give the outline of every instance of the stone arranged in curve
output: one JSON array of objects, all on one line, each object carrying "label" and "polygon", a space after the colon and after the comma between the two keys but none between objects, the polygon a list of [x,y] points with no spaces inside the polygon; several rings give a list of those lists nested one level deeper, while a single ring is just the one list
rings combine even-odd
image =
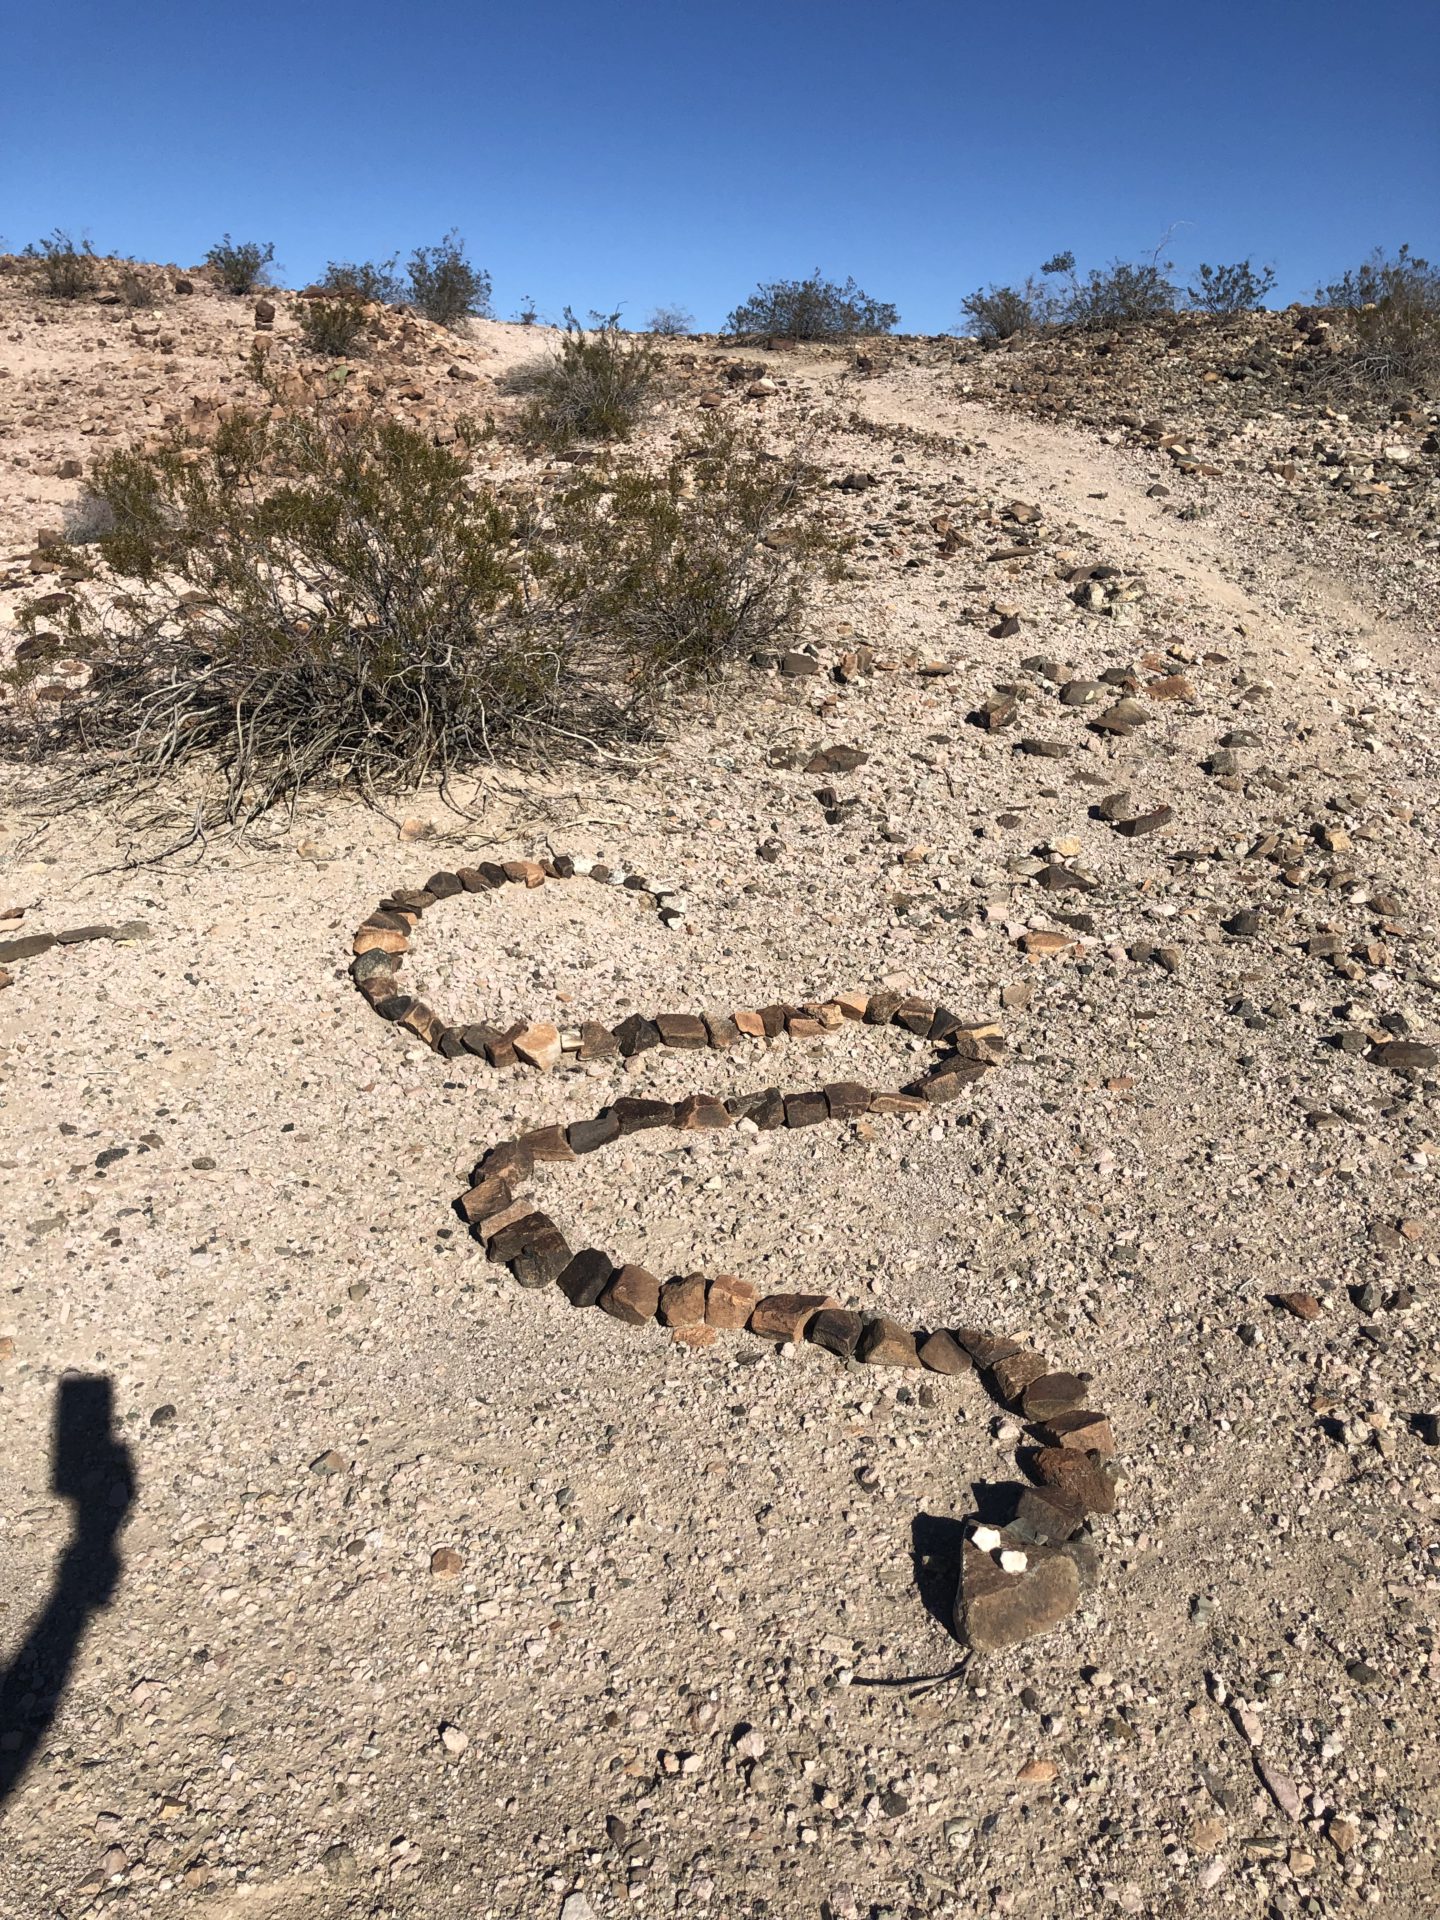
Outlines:
[{"label": "stone arranged in curve", "polygon": [[1019,1456],[1033,1484],[1013,1488],[1012,1511],[1003,1527],[969,1521],[955,1605],[956,1630],[977,1651],[999,1650],[1047,1630],[1074,1611],[1090,1557],[1080,1536],[1094,1518],[1115,1512],[1114,1441],[1108,1416],[1087,1406],[1089,1376],[1062,1369],[1006,1336],[966,1327],[910,1328],[882,1314],[855,1312],[829,1294],[786,1292],[765,1295],[737,1274],[659,1276],[596,1247],[572,1249],[558,1224],[525,1193],[539,1166],[575,1160],[636,1132],[651,1129],[795,1128],[874,1115],[923,1112],[985,1079],[1003,1057],[1004,1034],[994,1021],[966,1021],[941,1005],[897,992],[843,992],[824,1002],[736,1009],[727,1015],[679,1013],[631,1014],[612,1027],[592,1020],[564,1030],[542,1021],[453,1023],[401,988],[399,971],[423,913],[445,898],[582,877],[632,893],[672,928],[685,924],[680,890],[576,855],[544,860],[489,861],[432,875],[422,887],[395,891],[355,930],[351,972],[360,993],[380,1016],[404,1027],[446,1058],[472,1054],[497,1069],[552,1070],[565,1059],[629,1058],[653,1048],[725,1051],[747,1040],[822,1036],[854,1023],[895,1027],[933,1043],[938,1054],[922,1075],[891,1091],[843,1081],[789,1093],[776,1086],[725,1098],[697,1092],[676,1101],[623,1095],[589,1118],[534,1129],[489,1147],[454,1207],[479,1243],[526,1288],[555,1287],[574,1308],[596,1308],[626,1325],[661,1324],[686,1347],[709,1347],[723,1331],[821,1349],[848,1366],[920,1370],[932,1376],[974,1374],[1029,1430]]}]

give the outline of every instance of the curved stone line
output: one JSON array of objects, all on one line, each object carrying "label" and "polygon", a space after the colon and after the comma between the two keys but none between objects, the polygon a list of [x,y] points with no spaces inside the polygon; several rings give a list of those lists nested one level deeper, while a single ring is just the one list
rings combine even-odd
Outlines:
[{"label": "curved stone line", "polygon": [[892,1092],[845,1081],[787,1094],[776,1087],[726,1098],[696,1093],[675,1102],[622,1095],[591,1118],[534,1129],[488,1148],[454,1206],[489,1256],[527,1287],[556,1286],[573,1307],[595,1307],[627,1325],[662,1324],[681,1345],[709,1346],[723,1329],[820,1348],[848,1365],[922,1369],[934,1376],[979,1372],[994,1397],[1026,1421],[1030,1437],[1020,1456],[1034,1484],[1017,1487],[1004,1527],[971,1522],[963,1548],[955,1626],[972,1646],[987,1651],[1028,1638],[1065,1618],[1078,1602],[1089,1520],[1115,1511],[1114,1441],[1107,1415],[1084,1406],[1090,1376],[1064,1371],[1007,1337],[972,1328],[907,1328],[885,1315],[852,1312],[831,1294],[761,1293],[736,1274],[659,1276],[592,1246],[575,1252],[551,1216],[522,1195],[539,1165],[572,1161],[636,1132],[663,1126],[689,1132],[748,1124],[762,1130],[929,1109],[993,1072],[1005,1045],[996,1022],[966,1022],[943,1007],[902,993],[842,993],[825,1002],[736,1010],[729,1014],[632,1014],[612,1028],[593,1021],[564,1031],[544,1022],[451,1024],[400,987],[398,972],[422,913],[445,897],[582,877],[621,888],[651,903],[668,926],[685,924],[679,890],[578,857],[494,862],[434,874],[422,888],[396,891],[355,931],[352,971],[359,991],[378,1014],[409,1029],[445,1058],[470,1053],[497,1068],[553,1069],[563,1058],[630,1057],[655,1047],[726,1050],[746,1039],[822,1036],[853,1022],[899,1027],[936,1045],[939,1055],[920,1077]]}]

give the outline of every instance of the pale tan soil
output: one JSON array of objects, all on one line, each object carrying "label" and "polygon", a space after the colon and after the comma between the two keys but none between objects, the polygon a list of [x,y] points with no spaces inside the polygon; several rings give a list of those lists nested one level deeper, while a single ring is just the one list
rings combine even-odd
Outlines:
[{"label": "pale tan soil", "polygon": [[[402,806],[429,839],[337,801],[163,864],[116,871],[135,836],[91,811],[41,817],[16,774],[0,840],[0,902],[26,908],[8,934],[143,918],[148,941],[85,944],[18,962],[0,1004],[5,1123],[0,1389],[0,1649],[16,1644],[67,1540],[68,1511],[48,1490],[48,1421],[63,1369],[109,1374],[139,1481],[115,1603],[94,1622],[42,1755],[0,1820],[0,1913],[211,1915],[214,1920],[556,1916],[576,1888],[596,1915],[1349,1915],[1435,1911],[1440,1454],[1408,1422],[1438,1408],[1435,1076],[1405,1080],[1325,1044],[1340,1027],[1399,1013],[1436,1040],[1434,557],[1396,540],[1408,614],[1376,594],[1384,554],[1340,572],[1351,531],[1306,548],[1260,513],[1249,475],[1208,478],[1154,501],[1155,457],[964,400],[947,362],[919,349],[863,380],[841,355],[772,356],[775,400],[726,399],[880,484],[832,503],[862,537],[852,579],[822,591],[811,636],[827,657],[864,639],[894,668],[849,686],[753,671],[671,725],[638,766],[489,776],[471,827],[424,795]],[[689,933],[586,883],[446,902],[426,915],[410,967],[447,1018],[724,1006],[897,980],[979,1016],[1029,978],[1031,1007],[1005,1013],[1009,1057],[972,1098],[921,1119],[769,1137],[645,1135],[536,1183],[569,1237],[673,1271],[734,1269],[933,1323],[974,1320],[1030,1335],[1061,1363],[1089,1368],[1118,1433],[1126,1489],[1078,1613],[1058,1631],[920,1696],[855,1683],[949,1668],[954,1520],[1011,1467],[1005,1417],[979,1388],[862,1372],[736,1340],[697,1354],[517,1287],[465,1240],[448,1208],[481,1147],[522,1127],[594,1113],[617,1092],[901,1079],[905,1039],[876,1033],[522,1079],[438,1058],[369,1013],[346,977],[350,930],[384,892],[474,855],[596,853],[686,887]],[[1101,740],[1021,659],[1046,654],[1092,673],[1170,646],[1196,689],[1128,738]],[[1304,834],[1345,794],[1357,889],[1287,888],[1247,850],[1277,826]],[[36,450],[72,445],[62,388],[41,429],[10,422],[14,578],[26,573],[30,519],[58,504]],[[1403,903],[1388,965],[1349,982],[1299,944],[1322,926],[1368,941],[1382,891]],[[1144,574],[1125,621],[1079,614],[1056,576],[1055,552]],[[826,825],[804,759],[835,741],[868,749],[845,824]],[[1071,835],[1100,892],[1046,895],[1006,864]],[[198,320],[154,383],[208,375],[204,338],[246,344],[236,312],[197,294]],[[1093,915],[1094,937],[1069,960],[1025,962],[1015,937],[1059,910]],[[1118,786],[1177,811],[1164,834],[1127,841],[1086,811]],[[1292,1822],[1263,1789],[1220,1690],[1260,1715],[1263,1757],[1305,1796]],[[1042,507],[1046,558],[988,565],[1013,498]],[[998,682],[1031,686],[1016,728],[989,735],[965,719]],[[1200,771],[1229,728],[1254,731],[1233,790]],[[1294,909],[1241,942],[1218,924],[1248,904]],[[974,545],[941,562],[928,521],[943,505]],[[1415,1304],[1362,1313],[1346,1290],[1373,1280]],[[78,356],[107,316],[43,322]],[[467,351],[529,352],[534,334],[484,328]],[[1266,1303],[1284,1286],[1323,1297],[1310,1324]],[[1126,957],[1138,939],[1178,947],[1178,973]],[[1021,609],[1021,635],[991,639],[995,601]],[[1014,752],[1020,734],[1069,745],[1055,761]],[[1387,1254],[1373,1231],[1405,1219],[1419,1236]],[[429,1573],[439,1545],[462,1554],[458,1581]]]}]

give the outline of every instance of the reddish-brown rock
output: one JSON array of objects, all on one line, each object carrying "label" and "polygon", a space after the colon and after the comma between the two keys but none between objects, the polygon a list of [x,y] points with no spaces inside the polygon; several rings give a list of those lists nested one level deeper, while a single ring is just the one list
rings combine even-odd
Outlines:
[{"label": "reddish-brown rock", "polygon": [[661,1288],[659,1279],[639,1265],[625,1265],[615,1276],[599,1299],[600,1309],[629,1325],[641,1325],[656,1318]]},{"label": "reddish-brown rock", "polygon": [[707,1289],[705,1315],[706,1321],[717,1327],[737,1330],[746,1326],[759,1298],[758,1290],[753,1283],[732,1274],[723,1274],[712,1278]]},{"label": "reddish-brown rock", "polygon": [[799,1342],[803,1340],[809,1323],[819,1311],[840,1306],[838,1300],[831,1294],[778,1293],[761,1298],[753,1310],[749,1322],[750,1330],[759,1337],[782,1342]]}]

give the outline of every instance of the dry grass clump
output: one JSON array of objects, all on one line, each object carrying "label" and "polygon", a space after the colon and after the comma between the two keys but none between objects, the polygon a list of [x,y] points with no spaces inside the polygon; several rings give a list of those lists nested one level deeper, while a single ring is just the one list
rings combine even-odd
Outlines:
[{"label": "dry grass clump", "polygon": [[319,785],[345,786],[371,800],[427,782],[446,783],[483,760],[632,738],[648,725],[665,690],[716,670],[798,618],[822,542],[809,516],[810,478],[797,463],[770,458],[755,442],[716,430],[658,474],[637,465],[589,472],[545,507],[533,491],[483,485],[469,471],[477,430],[468,427],[452,448],[384,417],[319,405],[300,415],[234,413],[209,446],[119,450],[97,460],[89,478],[90,536],[112,579],[73,598],[64,643],[91,668],[80,696],[45,706],[27,745],[38,760],[78,749],[91,792],[129,795],[186,770],[204,776],[206,819],[240,824]]}]

